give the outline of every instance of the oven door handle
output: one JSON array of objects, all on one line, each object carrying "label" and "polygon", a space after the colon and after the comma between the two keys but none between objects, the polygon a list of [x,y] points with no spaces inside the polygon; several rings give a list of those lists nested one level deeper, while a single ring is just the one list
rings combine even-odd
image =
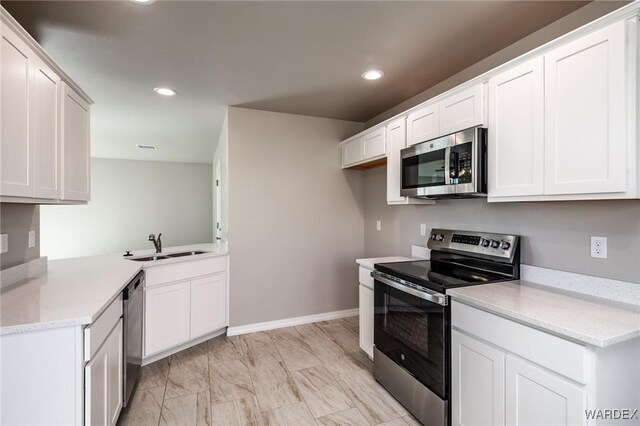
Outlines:
[{"label": "oven door handle", "polygon": [[447,296],[440,293],[434,292],[427,290],[418,290],[387,278],[382,273],[374,271],[370,274],[375,280],[380,282],[393,288],[411,295],[437,304],[443,306],[448,306],[448,300]]}]

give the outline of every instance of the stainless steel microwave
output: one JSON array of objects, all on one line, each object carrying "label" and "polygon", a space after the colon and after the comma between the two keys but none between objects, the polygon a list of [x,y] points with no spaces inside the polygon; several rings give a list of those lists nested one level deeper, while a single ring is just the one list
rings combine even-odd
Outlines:
[{"label": "stainless steel microwave", "polygon": [[475,127],[463,131],[435,139],[416,144],[401,151],[401,195],[416,198],[460,198],[486,196],[487,182],[487,128]]}]

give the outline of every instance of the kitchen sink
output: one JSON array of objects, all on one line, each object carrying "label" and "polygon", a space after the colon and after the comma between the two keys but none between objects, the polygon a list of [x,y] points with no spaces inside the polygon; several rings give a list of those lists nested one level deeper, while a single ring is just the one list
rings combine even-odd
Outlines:
[{"label": "kitchen sink", "polygon": [[179,252],[167,254],[166,256],[171,258],[178,257],[189,256],[203,254],[208,252],[204,251],[197,250],[195,251]]},{"label": "kitchen sink", "polygon": [[169,257],[164,255],[156,255],[152,256],[140,257],[132,258],[128,258],[128,260],[143,262],[150,261],[154,261],[166,259],[169,259]]}]

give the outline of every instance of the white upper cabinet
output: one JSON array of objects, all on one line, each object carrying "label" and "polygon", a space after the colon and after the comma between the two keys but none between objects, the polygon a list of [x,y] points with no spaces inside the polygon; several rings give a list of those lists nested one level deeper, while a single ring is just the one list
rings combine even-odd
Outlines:
[{"label": "white upper cabinet", "polygon": [[440,118],[439,120],[440,107],[438,103],[432,103],[409,114],[407,120],[406,145],[409,146],[432,139],[439,137],[441,135],[440,128]]},{"label": "white upper cabinet", "polygon": [[544,60],[542,56],[510,69],[492,78],[489,82],[489,110],[488,187],[489,197],[508,196],[538,195],[543,193],[544,179]]},{"label": "white upper cabinet", "polygon": [[32,197],[34,189],[33,176],[33,142],[30,136],[32,101],[31,95],[33,78],[32,68],[30,64],[34,54],[28,46],[14,33],[2,24],[1,29],[2,33],[0,58],[1,75],[1,128],[0,132],[1,180],[0,194],[6,196]]},{"label": "white upper cabinet", "polygon": [[89,105],[65,83],[63,89],[61,130],[63,153],[63,174],[64,178],[62,200],[86,201],[90,200],[90,150]]},{"label": "white upper cabinet", "polygon": [[91,100],[68,77],[28,34],[4,9],[0,9],[1,25],[0,67],[2,92],[0,110],[1,123],[0,130],[0,196],[4,202],[44,203],[81,202],[89,201],[89,104]]},{"label": "white upper cabinet", "polygon": [[375,157],[384,156],[386,152],[385,135],[385,127],[381,127],[373,131],[364,135],[363,139],[364,159],[370,159]]},{"label": "white upper cabinet", "polygon": [[485,120],[484,105],[484,84],[478,84],[442,99],[439,103],[440,110],[439,114],[440,124],[440,134],[445,135],[457,132],[475,126],[483,125]]},{"label": "white upper cabinet", "polygon": [[364,148],[362,136],[352,140],[344,143],[342,146],[342,164],[343,168],[356,164],[362,161],[364,157]]},{"label": "white upper cabinet", "polygon": [[388,145],[387,162],[387,202],[390,204],[405,202],[406,197],[400,195],[401,183],[401,163],[400,150],[406,147],[406,117],[403,117],[388,124],[386,128]]},{"label": "white upper cabinet", "polygon": [[61,194],[60,161],[60,150],[58,124],[59,98],[61,80],[52,70],[41,61],[37,61],[34,71],[33,98],[34,103],[33,114],[33,144],[35,157],[34,162],[34,194],[36,198],[42,198],[59,199]]},{"label": "white upper cabinet", "polygon": [[347,168],[355,166],[361,166],[365,169],[368,163],[382,159],[386,156],[386,140],[385,127],[378,127],[378,128],[362,133],[355,137],[342,142],[342,167]]},{"label": "white upper cabinet", "polygon": [[626,192],[626,80],[626,21],[621,21],[553,50],[545,56],[545,123],[546,135],[545,194],[572,194]]}]

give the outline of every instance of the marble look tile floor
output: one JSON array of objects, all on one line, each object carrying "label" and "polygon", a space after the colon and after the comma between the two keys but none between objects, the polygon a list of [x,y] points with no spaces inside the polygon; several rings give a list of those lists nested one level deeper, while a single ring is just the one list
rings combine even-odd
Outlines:
[{"label": "marble look tile floor", "polygon": [[118,426],[174,425],[195,426],[288,425],[292,426],[315,425],[395,425],[416,425],[420,424],[373,378],[372,363],[358,345],[358,317],[327,321],[232,337],[220,336],[142,368],[141,376],[129,406],[121,413]]}]

